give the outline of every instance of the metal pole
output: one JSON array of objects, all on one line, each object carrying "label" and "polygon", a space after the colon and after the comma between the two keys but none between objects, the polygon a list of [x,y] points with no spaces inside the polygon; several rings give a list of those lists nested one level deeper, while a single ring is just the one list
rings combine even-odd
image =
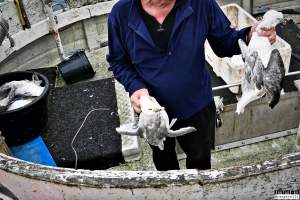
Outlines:
[{"label": "metal pole", "polygon": [[[214,87],[212,89],[213,91],[222,90],[220,89],[225,89],[233,87],[238,86],[242,83],[240,82],[237,83],[225,85]],[[296,75],[300,75],[300,71],[295,71],[297,72],[290,72],[285,75],[286,77]]]},{"label": "metal pole", "polygon": [[59,56],[61,61],[64,61],[65,59],[63,47],[60,36],[54,17],[53,11],[50,3],[45,2],[45,11],[47,15],[49,18],[49,24],[50,30],[52,33],[55,40],[55,42],[57,47]]}]

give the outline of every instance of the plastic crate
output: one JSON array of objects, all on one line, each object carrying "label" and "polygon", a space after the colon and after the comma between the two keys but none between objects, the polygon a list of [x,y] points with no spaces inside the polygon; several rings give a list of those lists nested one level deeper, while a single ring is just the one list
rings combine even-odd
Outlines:
[{"label": "plastic crate", "polygon": [[10,149],[13,155],[17,158],[27,161],[40,164],[51,166],[56,166],[56,164],[50,153],[47,148],[43,140],[40,136],[39,136],[27,143],[18,146],[10,147]]},{"label": "plastic crate", "polygon": [[[212,67],[217,76],[221,77],[227,84],[231,84],[236,83],[240,81],[244,75],[244,64],[242,60],[241,55],[234,56],[230,58],[226,57],[227,58],[221,58],[215,55],[207,40],[205,43],[205,54],[206,60]],[[223,11],[230,21],[231,23],[231,27],[239,30],[240,29],[253,25],[257,20],[242,8],[236,4],[229,4],[221,7]],[[273,44],[279,51],[282,57],[286,71],[288,73],[290,63],[291,55],[291,46],[285,41],[281,38],[277,36],[277,41]],[[240,87],[231,87],[230,91],[234,93],[238,93]]]}]

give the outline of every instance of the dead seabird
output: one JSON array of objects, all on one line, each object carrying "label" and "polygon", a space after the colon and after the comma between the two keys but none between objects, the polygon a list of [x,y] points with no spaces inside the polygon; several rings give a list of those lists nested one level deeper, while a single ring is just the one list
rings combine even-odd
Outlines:
[{"label": "dead seabird", "polygon": [[183,135],[197,130],[193,127],[188,127],[182,128],[178,130],[171,130],[171,128],[175,123],[177,119],[173,119],[169,124],[169,118],[164,108],[160,106],[158,102],[152,97],[146,96],[142,96],[140,100],[141,108],[142,112],[140,113],[138,123],[131,123],[122,125],[116,129],[117,133],[128,135],[137,135],[146,139],[147,142],[151,145],[159,147],[162,151],[164,149],[164,145],[163,141],[168,137],[175,137]]},{"label": "dead seabird", "polygon": [[[285,73],[284,64],[280,54],[278,50],[269,42],[268,38],[260,36],[255,32],[254,32],[248,47],[241,39],[238,42],[241,50],[242,56],[245,62],[245,75],[241,83],[242,93],[242,97],[239,99],[236,112],[239,114],[244,112],[244,109],[247,104],[266,95],[269,100],[269,106],[273,109],[280,99],[280,94],[282,87],[282,80]],[[270,10],[266,13],[261,23],[257,27],[257,32],[263,27],[269,28],[273,27],[277,24],[282,20],[282,13],[275,11]]]},{"label": "dead seabird", "polygon": [[9,110],[20,108],[21,104],[22,106],[26,105],[32,101],[26,97],[36,97],[40,96],[43,92],[45,88],[41,86],[42,81],[38,79],[37,75],[35,74],[34,74],[31,81],[29,80],[11,81],[6,83],[0,87],[0,112],[6,111],[9,107]]},{"label": "dead seabird", "polygon": [[243,41],[239,39],[239,44],[242,51],[243,56],[245,60],[245,77],[243,78],[241,86],[242,90],[242,97],[239,99],[236,112],[239,114],[244,112],[244,109],[247,104],[266,95],[269,100],[269,106],[273,109],[280,99],[280,94],[282,87],[282,80],[284,76],[285,72],[284,65],[280,53],[276,48],[272,50],[270,59],[266,68],[264,67],[260,58],[256,51],[251,52]]},{"label": "dead seabird", "polygon": [[37,97],[41,95],[44,90],[44,87],[41,86],[41,82],[35,74],[34,74],[32,78],[32,80],[27,80],[13,81],[6,83],[0,87],[0,92],[3,91],[14,88],[15,90],[15,95],[18,96],[28,96]]}]

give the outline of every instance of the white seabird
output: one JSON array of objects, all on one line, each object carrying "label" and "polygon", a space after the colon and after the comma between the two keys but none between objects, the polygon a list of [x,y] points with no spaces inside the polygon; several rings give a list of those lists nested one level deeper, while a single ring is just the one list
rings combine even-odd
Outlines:
[{"label": "white seabird", "polygon": [[7,111],[15,110],[19,108],[23,107],[29,104],[34,100],[30,99],[20,99],[18,100],[13,101],[9,106],[8,105]]},{"label": "white seabird", "polygon": [[146,96],[142,96],[140,100],[141,108],[142,112],[141,112],[139,117],[138,124],[132,123],[122,125],[115,130],[120,134],[131,135],[137,135],[146,139],[147,142],[151,145],[159,147],[162,151],[164,149],[164,145],[163,141],[168,137],[175,137],[183,135],[197,130],[193,127],[188,127],[182,128],[178,130],[171,130],[171,128],[175,123],[177,119],[173,119],[169,124],[169,118],[164,108],[160,106],[158,102],[152,97]]},{"label": "white seabird", "polygon": [[[258,36],[257,32],[254,32],[248,47],[242,40],[238,41],[241,50],[242,56],[245,62],[245,76],[242,80],[241,86],[242,90],[242,97],[239,99],[236,112],[239,114],[244,112],[245,106],[251,102],[260,98],[266,95],[269,100],[269,106],[273,109],[280,99],[280,94],[282,87],[282,80],[284,76],[285,72],[284,65],[283,61],[279,52],[274,46],[270,44],[269,40],[265,37]],[[270,28],[274,26],[282,20],[283,14],[273,10],[267,12],[264,16],[263,20],[257,27],[258,32],[262,27]]]},{"label": "white seabird", "polygon": [[24,105],[28,104],[30,100],[21,100],[18,98],[29,97],[36,97],[40,96],[43,92],[45,88],[41,86],[42,81],[37,79],[39,78],[36,76],[38,75],[34,74],[31,81],[29,80],[11,81],[6,83],[0,87],[0,112],[6,111],[9,106],[10,106],[10,110],[15,109],[20,107],[20,105]]}]

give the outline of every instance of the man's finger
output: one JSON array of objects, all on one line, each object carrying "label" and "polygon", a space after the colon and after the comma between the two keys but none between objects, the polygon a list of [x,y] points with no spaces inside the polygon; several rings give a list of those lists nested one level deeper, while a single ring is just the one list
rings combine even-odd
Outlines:
[{"label": "man's finger", "polygon": [[262,31],[258,34],[261,36],[269,37],[272,33],[271,31]]},{"label": "man's finger", "polygon": [[140,106],[140,102],[138,97],[136,96],[132,96],[131,99],[131,104],[135,111],[135,112],[140,113],[141,111]]},{"label": "man's finger", "polygon": [[270,43],[273,44],[276,40],[276,34],[272,34],[269,38]]},{"label": "man's finger", "polygon": [[261,26],[261,30],[264,31],[268,32],[273,31],[275,31],[275,27],[270,28],[262,27]]},{"label": "man's finger", "polygon": [[135,112],[137,113],[141,113],[141,111],[140,107],[136,106],[133,106]]}]

